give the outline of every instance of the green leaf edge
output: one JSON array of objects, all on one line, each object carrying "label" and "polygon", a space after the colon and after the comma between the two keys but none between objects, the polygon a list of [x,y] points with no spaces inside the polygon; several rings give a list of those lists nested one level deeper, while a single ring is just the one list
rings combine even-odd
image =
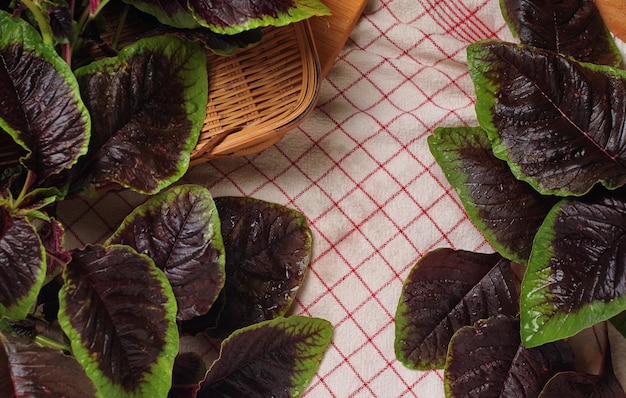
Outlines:
[{"label": "green leaf edge", "polygon": [[[40,259],[40,264],[39,271],[36,277],[35,282],[29,291],[27,295],[17,300],[16,304],[8,307],[1,303],[0,304],[0,318],[5,317],[13,319],[25,319],[33,306],[36,302],[39,293],[46,277],[47,264],[46,259],[46,252],[42,242],[34,226],[25,218],[22,219],[27,222],[27,223],[36,237],[39,243]],[[3,200],[0,200],[0,207],[7,202]]]},{"label": "green leaf edge", "polygon": [[[474,84],[476,98],[475,109],[479,124],[487,133],[492,145],[494,155],[498,158],[506,161],[515,177],[530,184],[533,188],[543,195],[551,195],[564,197],[569,196],[583,196],[590,191],[599,183],[609,190],[616,190],[620,186],[611,186],[606,180],[600,180],[591,185],[586,192],[572,192],[565,187],[555,190],[544,189],[537,180],[524,174],[518,164],[510,161],[509,151],[502,143],[497,129],[493,122],[493,117],[491,110],[497,101],[494,93],[501,87],[497,84],[493,83],[482,74],[488,67],[485,62],[480,61],[488,52],[485,47],[489,44],[497,43],[512,44],[496,39],[485,39],[470,44],[467,48],[467,58],[469,69],[469,74]],[[576,61],[568,57],[570,62],[578,64],[586,68],[626,80],[626,71],[621,70],[613,67]],[[526,45],[517,44],[518,48]]]},{"label": "green leaf edge", "polygon": [[482,133],[488,141],[487,132],[481,127],[439,127],[434,130],[433,134],[427,138],[428,145],[431,153],[442,170],[446,178],[450,184],[455,190],[468,216],[474,224],[493,247],[501,256],[511,261],[521,264],[525,264],[529,260],[521,257],[516,253],[509,250],[483,221],[479,214],[479,210],[473,201],[469,190],[465,184],[467,178],[466,174],[460,171],[463,160],[459,155],[458,151],[444,149],[450,147],[450,142],[446,139],[445,134],[454,134],[458,137],[462,133],[462,139],[466,142],[470,140],[478,144],[481,149],[486,149],[480,145]]},{"label": "green leaf edge", "polygon": [[[166,13],[163,8],[153,4],[139,0],[123,0],[124,3],[131,5],[139,10],[155,17],[160,23],[177,28],[186,29],[194,29],[200,27],[200,25],[192,15],[190,12],[178,12],[171,16]],[[175,0],[167,0],[171,2]]]},{"label": "green leaf edge", "polygon": [[193,16],[200,25],[205,27],[216,33],[230,35],[240,33],[247,30],[263,27],[272,26],[284,26],[307,19],[314,16],[326,16],[331,15],[331,10],[319,0],[292,0],[295,4],[294,8],[289,9],[287,13],[280,14],[276,17],[265,15],[261,18],[253,18],[244,23],[227,26],[223,26],[211,24],[205,20],[193,10],[191,10]]},{"label": "green leaf edge", "polygon": [[[264,328],[273,328],[283,330],[294,328],[298,331],[304,328],[315,328],[319,331],[316,334],[317,338],[315,344],[298,344],[298,351],[301,352],[309,353],[306,359],[298,358],[295,373],[291,380],[293,386],[290,391],[290,397],[296,397],[300,396],[318,370],[320,364],[325,352],[332,341],[333,333],[333,327],[331,323],[325,319],[312,317],[294,315],[289,317],[279,316],[271,320],[264,321],[236,330],[227,338],[221,342],[220,356],[209,369],[209,373],[213,366],[221,357],[221,352],[224,346],[229,343],[235,338],[252,330]],[[310,355],[310,350],[314,350],[312,355]],[[299,371],[302,367],[305,370]]]},{"label": "green leaf edge", "polygon": [[[402,285],[401,291],[396,308],[396,312],[394,317],[395,321],[394,342],[394,351],[396,359],[407,368],[413,370],[427,371],[439,368],[442,368],[445,363],[445,359],[439,363],[432,364],[427,361],[421,361],[417,363],[412,361],[407,357],[403,355],[400,344],[404,339],[400,331],[405,330],[408,326],[414,322],[406,314],[410,313],[410,309],[405,302],[404,295],[406,288],[412,281],[411,275],[418,270],[421,260],[420,258],[412,267]],[[434,249],[434,251],[445,250],[439,247],[438,249]]]},{"label": "green leaf edge", "polygon": [[562,207],[568,203],[570,199],[562,199],[552,208],[535,236],[527,269],[522,282],[520,300],[520,332],[522,344],[529,349],[543,344],[570,337],[587,328],[616,316],[626,309],[626,295],[608,303],[594,302],[582,306],[578,311],[558,312],[549,302],[553,296],[549,291],[548,284],[552,274],[548,265],[554,255],[553,242],[555,238],[553,229],[555,221]]},{"label": "green leaf edge", "polygon": [[178,171],[168,178],[160,180],[154,190],[150,191],[140,190],[128,184],[118,181],[114,181],[122,186],[143,194],[155,194],[177,181],[186,173],[191,161],[191,153],[195,148],[199,139],[204,122],[208,100],[208,77],[206,53],[202,46],[195,42],[188,42],[171,35],[156,36],[144,38],[122,49],[117,56],[98,60],[78,69],[74,73],[77,77],[96,73],[104,67],[114,67],[145,51],[162,51],[165,56],[172,59],[179,48],[185,48],[185,53],[190,55],[185,62],[184,71],[179,74],[182,85],[186,88],[183,94],[187,118],[192,124],[189,136],[186,140],[177,165]]},{"label": "green leaf edge", "polygon": [[[54,48],[44,43],[40,34],[28,23],[20,18],[15,18],[5,11],[0,10],[0,26],[2,26],[2,35],[0,35],[0,48],[15,44],[21,45],[26,51],[32,51],[36,55],[41,57],[47,62],[52,65],[59,75],[72,90],[75,95],[73,99],[85,122],[85,139],[82,147],[72,163],[68,168],[75,164],[81,156],[87,153],[91,129],[91,117],[85,105],[82,100],[77,80],[69,65],[59,56]],[[15,130],[8,125],[4,119],[0,116],[0,128],[10,135],[17,144],[27,151],[26,160],[32,155],[32,151],[24,142],[20,137],[20,132]],[[62,170],[58,170],[53,174],[57,174]]]},{"label": "green leaf edge", "polygon": [[212,196],[207,188],[196,184],[184,184],[175,186],[152,197],[142,204],[137,207],[129,214],[124,219],[120,225],[104,243],[105,246],[111,245],[111,242],[118,238],[121,233],[139,216],[144,216],[152,210],[157,209],[170,202],[170,199],[182,195],[188,195],[196,193],[201,201],[211,202],[209,206],[211,210],[210,214],[205,213],[204,215],[210,218],[211,231],[204,230],[203,235],[207,239],[207,232],[213,232],[212,245],[221,252],[217,264],[217,270],[222,277],[220,289],[216,291],[213,301],[217,299],[225,283],[226,276],[225,269],[226,260],[224,243],[221,231],[221,221]]},{"label": "green leaf edge", "polygon": [[81,345],[81,334],[72,326],[70,318],[66,312],[66,300],[65,287],[67,283],[65,271],[63,275],[64,284],[59,293],[59,302],[58,321],[63,331],[70,340],[72,352],[87,374],[103,397],[134,397],[138,398],[166,396],[171,387],[174,361],[179,349],[179,337],[176,319],[177,308],[171,286],[162,271],[158,269],[150,257],[137,252],[129,246],[123,245],[110,245],[106,248],[119,248],[134,252],[152,265],[151,275],[157,278],[161,284],[164,295],[167,299],[166,310],[169,325],[166,331],[164,340],[166,343],[163,351],[142,382],[138,390],[130,393],[112,383],[98,368],[98,362],[91,354],[89,350]]}]

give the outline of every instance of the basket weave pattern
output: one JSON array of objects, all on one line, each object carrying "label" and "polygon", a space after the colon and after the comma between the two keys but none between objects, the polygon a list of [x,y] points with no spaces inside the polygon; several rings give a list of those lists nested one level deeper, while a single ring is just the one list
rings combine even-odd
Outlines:
[{"label": "basket weave pattern", "polygon": [[307,20],[282,27],[265,28],[263,40],[255,47],[241,51],[230,57],[219,56],[208,52],[209,94],[207,112],[204,125],[198,145],[191,155],[194,165],[212,158],[240,156],[260,151],[281,139],[287,131],[295,127],[314,108],[319,90],[320,68],[310,28]]}]

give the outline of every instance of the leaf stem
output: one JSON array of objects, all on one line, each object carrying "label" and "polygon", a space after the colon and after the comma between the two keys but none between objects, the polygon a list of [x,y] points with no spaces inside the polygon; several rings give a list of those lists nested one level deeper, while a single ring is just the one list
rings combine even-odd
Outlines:
[{"label": "leaf stem", "polygon": [[116,28],[116,30],[112,39],[111,47],[116,51],[118,51],[118,49],[119,39],[125,23],[129,10],[130,6],[126,5],[120,17],[118,25]]},{"label": "leaf stem", "polygon": [[39,7],[31,0],[22,0],[22,2],[33,14],[38,24],[44,43],[54,47],[54,36],[53,34],[47,18]]},{"label": "leaf stem", "polygon": [[39,345],[68,352],[71,352],[71,348],[66,344],[57,341],[53,339],[40,334],[38,334],[33,337],[33,341]]}]

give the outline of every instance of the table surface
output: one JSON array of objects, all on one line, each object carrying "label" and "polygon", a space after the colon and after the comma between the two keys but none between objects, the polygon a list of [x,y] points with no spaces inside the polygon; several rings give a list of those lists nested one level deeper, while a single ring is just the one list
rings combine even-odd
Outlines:
[{"label": "table surface", "polygon": [[[413,265],[427,252],[441,246],[491,253],[491,247],[468,219],[458,199],[429,152],[426,139],[437,126],[476,125],[473,87],[467,71],[465,48],[474,41],[492,37],[513,40],[501,16],[498,0],[370,0],[323,82],[317,106],[309,118],[277,144],[256,155],[213,161],[193,168],[182,181],[206,185],[214,196],[234,195],[254,197],[286,205],[306,215],[314,237],[313,258],[304,284],[298,294],[292,313],[328,319],[334,326],[334,339],[304,397],[406,397],[435,398],[444,396],[441,371],[409,371],[394,358],[394,316],[402,285]],[[77,199],[64,203],[58,212],[70,233],[69,245],[101,241],[143,197],[123,190],[90,200]]]}]

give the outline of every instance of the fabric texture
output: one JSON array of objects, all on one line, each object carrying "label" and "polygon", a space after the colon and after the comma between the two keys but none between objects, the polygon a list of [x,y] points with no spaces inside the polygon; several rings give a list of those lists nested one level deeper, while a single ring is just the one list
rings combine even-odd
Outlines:
[{"label": "fabric texture", "polygon": [[[306,215],[314,236],[313,259],[291,313],[328,319],[334,326],[334,337],[317,374],[303,395],[307,398],[328,397],[444,397],[442,371],[410,371],[396,360],[394,352],[394,316],[404,280],[415,263],[431,249],[446,247],[484,252],[494,251],[468,219],[457,197],[429,152],[426,139],[437,126],[476,125],[474,90],[467,69],[465,49],[472,42],[487,38],[513,39],[501,15],[498,0],[371,0],[323,83],[317,107],[305,122],[289,133],[279,143],[255,155],[214,161],[193,168],[183,180],[207,186],[214,197],[227,195],[250,196],[291,207]],[[70,246],[103,240],[132,208],[145,198],[121,190],[93,200],[77,199],[63,203],[58,213],[70,232]]]}]

